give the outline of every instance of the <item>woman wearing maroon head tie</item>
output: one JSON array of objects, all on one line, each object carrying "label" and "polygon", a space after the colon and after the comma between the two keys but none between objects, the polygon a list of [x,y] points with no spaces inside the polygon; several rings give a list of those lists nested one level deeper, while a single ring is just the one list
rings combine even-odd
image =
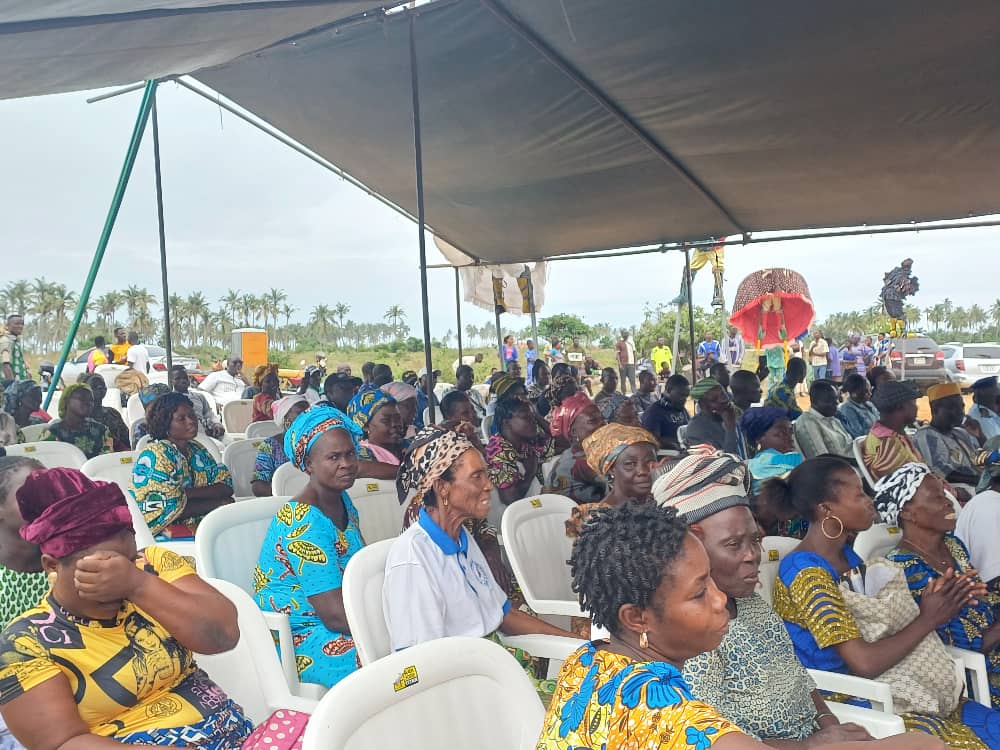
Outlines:
[{"label": "woman wearing maroon head tie", "polygon": [[239,707],[195,665],[192,652],[219,653],[234,648],[239,636],[235,609],[228,600],[196,576],[182,557],[153,545],[138,555],[130,515],[122,491],[114,484],[93,481],[74,469],[35,470],[15,495],[24,522],[20,536],[40,548],[42,565],[52,589],[40,605],[26,611],[0,634],[0,710],[12,733],[29,750],[78,750],[127,744],[172,745],[220,750],[240,747],[252,728]]}]

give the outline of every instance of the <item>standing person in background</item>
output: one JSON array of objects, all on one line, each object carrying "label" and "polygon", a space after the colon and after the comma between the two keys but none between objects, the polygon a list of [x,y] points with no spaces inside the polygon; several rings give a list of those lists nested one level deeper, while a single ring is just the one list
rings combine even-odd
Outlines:
[{"label": "standing person in background", "polygon": [[826,378],[828,365],[829,346],[823,336],[822,331],[817,329],[814,333],[814,337],[808,348],[808,353],[809,363],[812,369],[814,380],[822,380]]},{"label": "standing person in background", "polygon": [[889,365],[889,357],[890,353],[894,347],[888,334],[883,332],[878,334],[878,338],[874,348],[875,352],[873,362],[875,365],[884,367]]},{"label": "standing person in background", "polygon": [[526,369],[526,384],[530,387],[533,383],[533,367],[534,363],[538,358],[538,352],[532,339],[528,339],[526,343],[525,357]]},{"label": "standing person in background", "polygon": [[121,327],[115,327],[114,332],[116,342],[108,347],[111,353],[111,363],[116,364],[126,364],[127,356],[129,345],[125,328]]},{"label": "standing person in background", "polygon": [[128,341],[129,347],[126,356],[126,362],[128,366],[145,375],[148,375],[150,369],[148,348],[141,344],[139,336],[135,330],[128,333]]},{"label": "standing person in background", "polygon": [[832,338],[827,337],[825,338],[828,349],[828,378],[836,383],[842,382],[842,369],[839,349],[834,344]]},{"label": "standing person in background", "polygon": [[547,358],[550,368],[556,364],[563,363],[565,358],[564,355],[560,340],[556,337],[552,337],[549,349],[547,353]]},{"label": "standing person in background", "polygon": [[656,345],[651,351],[650,357],[653,363],[655,375],[660,378],[664,378],[669,377],[673,364],[673,354],[671,349],[666,343],[665,337],[659,336],[656,340]]},{"label": "standing person in background", "polygon": [[88,355],[87,362],[87,374],[93,374],[97,366],[109,363],[109,353],[106,347],[106,339],[102,336],[98,336],[94,338],[94,347]]},{"label": "standing person in background", "polygon": [[744,358],[746,348],[744,340],[739,330],[733,326],[729,326],[722,342],[722,349],[724,356],[724,361],[729,365],[733,367],[741,367]]},{"label": "standing person in background", "polygon": [[624,393],[626,380],[628,380],[630,391],[633,395],[636,391],[636,356],[634,344],[630,339],[628,330],[623,329],[621,332],[621,338],[616,344],[616,351],[619,368],[619,379]]},{"label": "standing person in background", "polygon": [[0,338],[0,365],[2,369],[3,380],[7,383],[29,379],[28,371],[24,361],[20,339],[24,326],[24,317],[19,314],[10,314],[6,320],[6,331]]},{"label": "standing person in background", "polygon": [[519,352],[516,346],[513,335],[506,335],[503,340],[502,353],[504,371],[509,371],[512,364],[517,363],[519,356]]},{"label": "standing person in background", "polygon": [[712,332],[706,332],[703,340],[699,345],[697,350],[698,366],[699,373],[703,374],[720,360],[721,349],[719,343],[713,340]]}]

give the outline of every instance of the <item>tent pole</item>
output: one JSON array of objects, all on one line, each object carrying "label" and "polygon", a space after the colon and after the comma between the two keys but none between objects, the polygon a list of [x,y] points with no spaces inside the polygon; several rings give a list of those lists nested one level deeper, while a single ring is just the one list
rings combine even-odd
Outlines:
[{"label": "tent pole", "polygon": [[171,320],[168,279],[163,198],[156,93],[154,89],[151,111],[154,168],[160,255],[163,309],[164,337],[168,374],[173,365],[172,356],[173,352],[172,347]]},{"label": "tent pole", "polygon": [[688,310],[689,339],[692,373],[692,386],[697,382],[697,374],[694,325],[692,297],[691,291],[692,281],[690,262],[690,248],[685,246],[684,250],[685,254],[685,275],[688,294],[687,304]]},{"label": "tent pole", "polygon": [[500,362],[500,369],[503,373],[507,371],[507,364],[504,357],[502,333],[501,326],[500,316],[503,308],[499,305],[495,305],[495,322],[498,347],[498,354]]},{"label": "tent pole", "polygon": [[[527,285],[529,310],[531,322],[532,335],[532,339],[537,348],[538,344],[537,321],[533,283],[531,272],[527,265],[524,266],[527,278]],[[530,378],[530,373],[525,374]]]},{"label": "tent pole", "polygon": [[415,39],[415,14],[409,17],[409,44],[411,77],[415,170],[418,213],[417,217],[421,290],[422,318],[426,375],[424,385],[428,400],[429,421],[432,425],[436,423],[433,382],[434,383],[430,331],[425,229],[425,215],[419,87],[418,68]]},{"label": "tent pole", "polygon": [[65,363],[70,353],[86,308],[116,221],[134,165],[151,109],[157,81],[148,81],[146,86],[124,161],[93,259],[78,301],[77,307],[55,369],[52,381],[46,393],[43,408],[47,411],[60,380]]},{"label": "tent pole", "polygon": [[460,365],[462,364],[463,354],[462,322],[461,309],[460,276],[459,270],[457,267],[454,269],[455,279],[455,297],[456,307],[457,329],[458,356]]}]

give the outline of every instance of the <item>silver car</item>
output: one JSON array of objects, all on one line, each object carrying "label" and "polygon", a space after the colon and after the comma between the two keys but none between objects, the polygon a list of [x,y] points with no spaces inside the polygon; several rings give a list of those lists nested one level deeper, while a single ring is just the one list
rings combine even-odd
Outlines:
[{"label": "silver car", "polygon": [[945,356],[944,362],[946,371],[951,382],[957,383],[964,389],[969,389],[974,382],[982,378],[996,375],[1000,375],[1000,345],[994,342],[965,344],[953,342],[942,345],[941,349]]}]

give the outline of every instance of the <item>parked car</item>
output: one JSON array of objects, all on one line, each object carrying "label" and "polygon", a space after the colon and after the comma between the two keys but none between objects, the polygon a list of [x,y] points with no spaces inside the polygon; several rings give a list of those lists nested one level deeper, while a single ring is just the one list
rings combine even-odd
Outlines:
[{"label": "parked car", "polygon": [[[166,350],[162,347],[155,345],[146,345],[150,360],[150,371],[147,375],[152,382],[166,382]],[[93,348],[92,346],[66,362],[62,375],[62,384],[71,384],[76,382],[79,375],[86,371],[88,357]],[[197,358],[179,354],[175,352],[173,356],[173,364],[182,365],[189,371],[200,369],[200,364]]]},{"label": "parked car", "polygon": [[[890,354],[891,370],[897,378],[905,378],[923,389],[936,384],[949,382],[948,372],[945,368],[945,354],[936,342],[927,336],[919,335],[913,337],[892,339],[893,348]],[[905,374],[903,365],[905,356]]]},{"label": "parked car", "polygon": [[1000,374],[1000,344],[993,342],[964,344],[955,342],[951,342],[941,346],[944,356],[944,363],[946,371],[951,381],[959,384],[964,390],[968,390],[974,382],[982,378]]}]

